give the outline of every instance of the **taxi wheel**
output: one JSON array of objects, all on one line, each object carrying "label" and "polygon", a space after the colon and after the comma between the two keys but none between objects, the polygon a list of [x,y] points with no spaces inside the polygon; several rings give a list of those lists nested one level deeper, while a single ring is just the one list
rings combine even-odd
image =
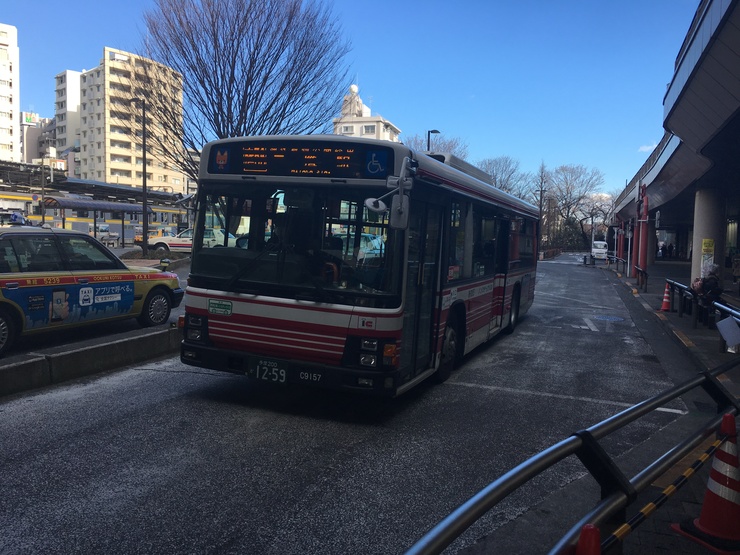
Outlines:
[{"label": "taxi wheel", "polygon": [[147,296],[141,314],[138,319],[141,326],[148,327],[164,324],[168,321],[171,311],[171,300],[167,291],[162,288],[154,288]]},{"label": "taxi wheel", "polygon": [[5,355],[12,346],[15,340],[16,334],[16,325],[11,314],[6,309],[0,309],[0,356]]}]

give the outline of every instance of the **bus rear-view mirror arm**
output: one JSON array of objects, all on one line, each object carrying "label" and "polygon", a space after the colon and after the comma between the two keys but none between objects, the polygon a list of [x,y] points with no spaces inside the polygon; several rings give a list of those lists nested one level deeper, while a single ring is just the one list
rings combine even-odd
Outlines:
[{"label": "bus rear-view mirror arm", "polygon": [[384,213],[389,209],[383,199],[393,194],[390,212],[390,227],[398,229],[406,229],[408,225],[408,209],[409,203],[408,196],[404,194],[405,189],[411,190],[413,182],[410,175],[417,164],[408,157],[404,157],[402,164],[401,170],[398,177],[394,176],[388,176],[387,181],[387,187],[394,190],[378,198],[369,198],[365,200],[365,205],[368,210],[375,213]]}]

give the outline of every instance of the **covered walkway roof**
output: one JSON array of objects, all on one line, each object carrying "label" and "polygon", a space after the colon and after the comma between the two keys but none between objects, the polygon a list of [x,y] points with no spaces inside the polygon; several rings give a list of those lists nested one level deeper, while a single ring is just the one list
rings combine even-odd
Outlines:
[{"label": "covered walkway roof", "polygon": [[[143,213],[143,206],[139,204],[111,201],[95,200],[83,195],[76,195],[58,196],[44,196],[44,206],[47,208],[62,208],[79,209],[91,211],[106,212],[114,212]],[[147,205],[147,213],[153,213],[152,207]]]}]

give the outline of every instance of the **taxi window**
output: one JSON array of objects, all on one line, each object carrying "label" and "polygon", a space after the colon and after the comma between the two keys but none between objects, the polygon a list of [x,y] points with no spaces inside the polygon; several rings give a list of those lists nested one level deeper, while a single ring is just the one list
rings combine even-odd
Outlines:
[{"label": "taxi window", "polygon": [[0,241],[0,273],[19,272],[19,264],[10,240],[7,238],[2,238]]},{"label": "taxi window", "polygon": [[79,270],[85,271],[92,270],[106,270],[119,268],[117,261],[95,243],[83,236],[60,236],[59,239],[72,271]]},{"label": "taxi window", "polygon": [[20,270],[26,272],[39,272],[64,271],[64,263],[60,252],[53,237],[47,236],[28,236],[26,237],[11,237],[11,242],[20,263]]}]

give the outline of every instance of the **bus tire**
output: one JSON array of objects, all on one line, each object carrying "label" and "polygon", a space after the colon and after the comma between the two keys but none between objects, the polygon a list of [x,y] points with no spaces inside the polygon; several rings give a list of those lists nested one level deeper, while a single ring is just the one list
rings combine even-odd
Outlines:
[{"label": "bus tire", "polygon": [[6,308],[0,308],[0,356],[4,356],[12,347],[15,341],[17,333],[17,326],[12,314]]},{"label": "bus tire", "polygon": [[509,334],[513,332],[518,324],[520,315],[520,291],[517,287],[513,293],[512,300],[509,320],[509,324],[505,330],[505,332]]},{"label": "bus tire", "polygon": [[453,322],[448,322],[445,329],[440,363],[436,373],[434,375],[434,379],[436,383],[442,383],[450,377],[455,367],[457,358],[458,344],[458,335]]},{"label": "bus tire", "polygon": [[163,287],[158,287],[149,292],[142,308],[142,311],[138,319],[139,324],[143,327],[148,327],[165,324],[169,319],[172,302],[169,294]]}]

